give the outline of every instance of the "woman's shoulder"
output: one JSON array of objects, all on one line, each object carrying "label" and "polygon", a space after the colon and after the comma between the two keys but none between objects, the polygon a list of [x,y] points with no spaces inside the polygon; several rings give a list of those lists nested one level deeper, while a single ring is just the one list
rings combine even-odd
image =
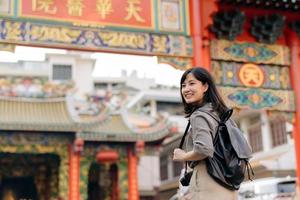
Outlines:
[{"label": "woman's shoulder", "polygon": [[190,117],[190,118],[201,117],[210,118],[214,118],[215,120],[219,120],[219,116],[217,112],[216,111],[215,112],[211,103],[208,103],[199,108],[194,111]]},{"label": "woman's shoulder", "polygon": [[191,126],[193,127],[197,126],[201,126],[203,128],[208,127],[206,128],[210,129],[213,133],[218,125],[218,122],[219,118],[215,112],[211,112],[209,113],[200,109],[197,109],[190,117]]},{"label": "woman's shoulder", "polygon": [[216,111],[204,109],[199,108],[194,112],[193,113],[190,117],[190,121],[193,123],[195,121],[204,121],[212,126],[213,126],[217,125],[219,120],[220,120],[218,115]]}]

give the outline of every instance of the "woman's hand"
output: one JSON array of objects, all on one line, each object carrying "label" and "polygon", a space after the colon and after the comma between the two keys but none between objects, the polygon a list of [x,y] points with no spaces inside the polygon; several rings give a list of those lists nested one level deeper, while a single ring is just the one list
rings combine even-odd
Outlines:
[{"label": "woman's hand", "polygon": [[181,149],[177,148],[175,150],[174,148],[173,156],[173,160],[176,161],[185,161],[186,152]]}]

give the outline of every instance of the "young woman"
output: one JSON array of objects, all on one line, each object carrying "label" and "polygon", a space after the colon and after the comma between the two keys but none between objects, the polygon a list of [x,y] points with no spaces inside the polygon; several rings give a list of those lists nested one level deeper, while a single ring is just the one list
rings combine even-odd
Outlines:
[{"label": "young woman", "polygon": [[183,75],[180,83],[181,95],[185,112],[190,121],[191,127],[186,138],[184,150],[178,148],[174,150],[173,161],[188,161],[189,167],[193,169],[193,174],[190,183],[188,192],[181,198],[184,200],[232,200],[237,199],[237,192],[229,190],[220,185],[209,176],[206,169],[205,158],[213,156],[214,151],[213,142],[213,138],[215,135],[218,124],[216,120],[206,113],[200,111],[202,110],[210,113],[218,119],[222,113],[223,113],[228,109],[217,90],[213,79],[207,70],[199,67],[195,67],[186,71]]}]

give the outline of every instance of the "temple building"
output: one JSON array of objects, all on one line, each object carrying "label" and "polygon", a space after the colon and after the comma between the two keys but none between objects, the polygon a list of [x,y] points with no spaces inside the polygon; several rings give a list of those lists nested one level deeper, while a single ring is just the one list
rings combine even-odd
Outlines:
[{"label": "temple building", "polygon": [[[45,61],[20,61],[16,63],[0,63],[1,72],[0,85],[0,112],[1,146],[0,150],[1,174],[0,194],[2,199],[62,199],[71,194],[79,195],[81,199],[127,199],[130,194],[127,186],[138,188],[139,177],[144,177],[140,181],[145,183],[153,174],[159,163],[145,175],[145,171],[138,172],[138,165],[148,165],[155,160],[155,152],[164,138],[171,133],[171,124],[164,115],[145,113],[139,111],[132,113],[126,106],[132,98],[129,94],[130,90],[121,89],[123,93],[116,92],[108,86],[104,88],[104,96],[96,95],[99,91],[95,90],[91,73],[94,67],[94,60],[86,57],[79,53],[74,53],[61,55],[53,54],[46,54]],[[153,196],[157,193],[149,194],[155,185],[145,184],[141,196]],[[130,107],[133,111],[138,102],[134,101]],[[68,189],[74,187],[79,189],[71,192]],[[87,76],[75,76],[86,72]],[[74,199],[70,195],[67,199]],[[79,83],[82,87],[76,88]],[[150,152],[148,156],[144,151]],[[151,85],[156,85],[152,80]]]}]

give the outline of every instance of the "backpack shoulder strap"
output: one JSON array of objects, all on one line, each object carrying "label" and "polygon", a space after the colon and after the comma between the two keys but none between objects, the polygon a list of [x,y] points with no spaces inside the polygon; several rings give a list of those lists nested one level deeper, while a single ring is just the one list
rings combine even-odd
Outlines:
[{"label": "backpack shoulder strap", "polygon": [[233,109],[231,108],[229,109],[221,115],[220,120],[219,120],[214,116],[210,113],[210,112],[199,109],[199,111],[203,112],[207,114],[217,121],[218,123],[218,124],[226,122],[231,116],[233,112]]},{"label": "backpack shoulder strap", "polygon": [[181,149],[182,149],[184,141],[189,129],[190,125],[190,121],[189,120],[185,130],[183,137],[182,136],[181,141],[179,147]]},{"label": "backpack shoulder strap", "polygon": [[[188,132],[190,125],[190,120],[188,120],[188,123],[185,130],[184,134],[181,139],[181,141],[179,147],[181,149],[182,149],[185,139],[186,136]],[[184,173],[186,176],[187,172],[187,170],[188,166],[187,168],[188,164],[186,160],[185,162],[185,169]]]},{"label": "backpack shoulder strap", "polygon": [[233,109],[231,108],[229,109],[222,114],[220,118],[221,120],[221,122],[226,122],[231,116],[233,112]]}]

